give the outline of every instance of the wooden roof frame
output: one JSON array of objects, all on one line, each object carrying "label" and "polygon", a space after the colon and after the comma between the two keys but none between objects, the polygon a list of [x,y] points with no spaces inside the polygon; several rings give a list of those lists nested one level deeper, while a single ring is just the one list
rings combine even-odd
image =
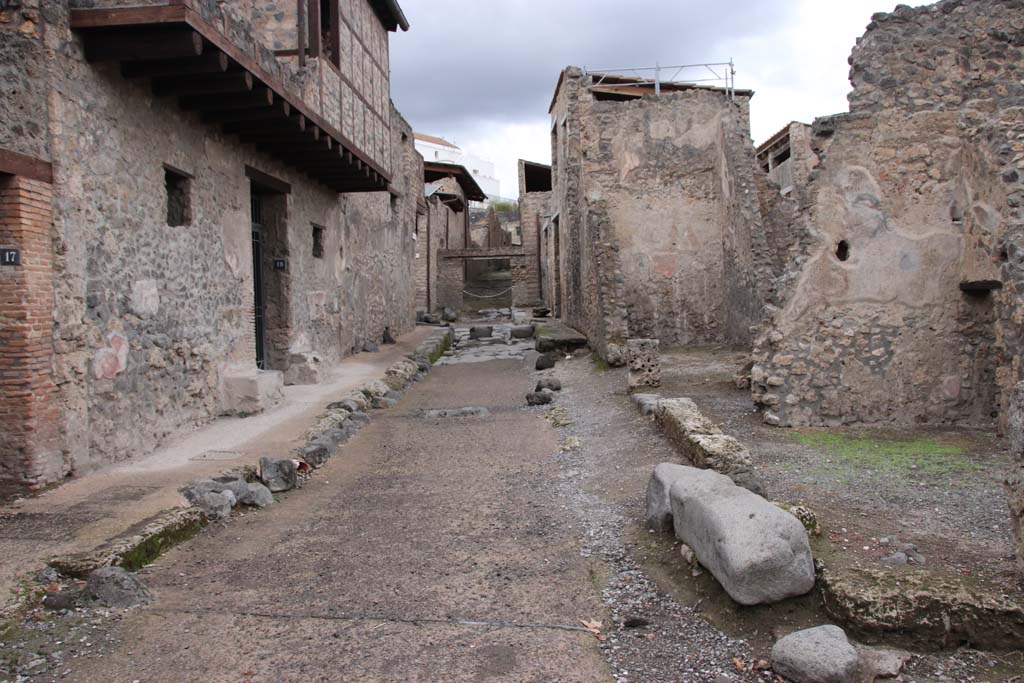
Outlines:
[{"label": "wooden roof frame", "polygon": [[76,9],[71,11],[71,27],[82,36],[87,61],[119,61],[127,78],[150,78],[155,94],[178,97],[181,107],[199,111],[206,122],[218,124],[229,134],[233,134],[338,192],[364,192],[387,191],[391,175],[313,110],[296,94],[286,89],[278,79],[265,71],[253,56],[246,53],[196,12],[190,0],[169,0],[167,5],[105,9]]},{"label": "wooden roof frame", "polygon": [[431,182],[446,177],[454,177],[465,194],[466,200],[483,202],[487,200],[487,196],[468,170],[462,165],[448,162],[424,161],[424,182]]}]

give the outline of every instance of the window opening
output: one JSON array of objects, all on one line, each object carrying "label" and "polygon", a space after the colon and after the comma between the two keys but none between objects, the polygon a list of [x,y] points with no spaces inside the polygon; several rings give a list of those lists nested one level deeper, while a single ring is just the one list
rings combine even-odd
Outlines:
[{"label": "window opening", "polygon": [[312,227],[312,238],[313,242],[312,251],[313,258],[323,258],[324,254],[324,240],[325,228],[322,226],[314,224]]},{"label": "window opening", "polygon": [[189,225],[192,219],[191,198],[190,194],[191,186],[191,176],[183,172],[165,166],[165,181],[167,212],[167,226],[178,226]]}]

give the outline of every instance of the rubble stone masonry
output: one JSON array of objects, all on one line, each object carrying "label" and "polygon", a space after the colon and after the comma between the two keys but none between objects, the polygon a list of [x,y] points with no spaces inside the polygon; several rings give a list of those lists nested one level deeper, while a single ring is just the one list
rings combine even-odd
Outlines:
[{"label": "rubble stone masonry", "polygon": [[625,363],[625,340],[630,337],[659,339],[663,345],[749,342],[764,303],[764,282],[770,281],[771,261],[762,227],[749,129],[748,92],[733,99],[723,90],[697,88],[625,101],[597,101],[588,88],[589,76],[572,67],[564,72],[552,110],[554,188],[551,207],[558,222],[562,314],[569,324],[579,328],[610,364]]},{"label": "rubble stone masonry", "polygon": [[805,183],[797,183],[791,217],[795,249],[754,349],[753,394],[768,423],[790,425],[884,422],[916,424],[1004,425],[1009,392],[1021,375],[1024,267],[1024,91],[1021,35],[1024,28],[1024,3],[1013,0],[945,1],[932,6],[876,15],[851,56],[851,113],[816,120],[810,140],[819,162]]}]

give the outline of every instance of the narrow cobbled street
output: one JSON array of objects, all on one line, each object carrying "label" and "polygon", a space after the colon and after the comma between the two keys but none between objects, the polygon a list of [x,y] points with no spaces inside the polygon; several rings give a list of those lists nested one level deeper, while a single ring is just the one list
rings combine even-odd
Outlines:
[{"label": "narrow cobbled street", "polygon": [[[279,504],[262,511],[242,513],[175,548],[139,574],[154,595],[153,603],[69,629],[64,665],[32,680],[95,681],[593,681],[718,680],[748,651],[657,590],[629,553],[628,528],[637,526],[642,488],[652,463],[670,457],[670,447],[626,406],[624,394],[591,401],[589,383],[606,381],[584,353],[543,374],[568,380],[554,407],[526,408],[523,398],[537,381],[530,344],[469,342],[463,333],[458,348],[389,410],[375,411],[375,419],[299,489],[279,497]],[[480,407],[467,417],[427,412]],[[648,438],[643,452],[630,447],[640,429]]]}]

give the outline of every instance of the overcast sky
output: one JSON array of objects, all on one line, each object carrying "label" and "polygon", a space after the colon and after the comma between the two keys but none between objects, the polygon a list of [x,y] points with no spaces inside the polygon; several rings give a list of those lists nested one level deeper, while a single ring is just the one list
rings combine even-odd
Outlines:
[{"label": "overcast sky", "polygon": [[392,97],[416,131],[441,136],[494,163],[504,197],[518,196],[516,159],[550,162],[548,108],[560,70],[570,64],[589,70],[735,61],[737,87],[756,90],[751,105],[752,138],[759,144],[791,120],[812,121],[813,117],[847,111],[848,55],[875,11],[892,11],[895,0],[401,0],[411,31],[391,35]]}]

